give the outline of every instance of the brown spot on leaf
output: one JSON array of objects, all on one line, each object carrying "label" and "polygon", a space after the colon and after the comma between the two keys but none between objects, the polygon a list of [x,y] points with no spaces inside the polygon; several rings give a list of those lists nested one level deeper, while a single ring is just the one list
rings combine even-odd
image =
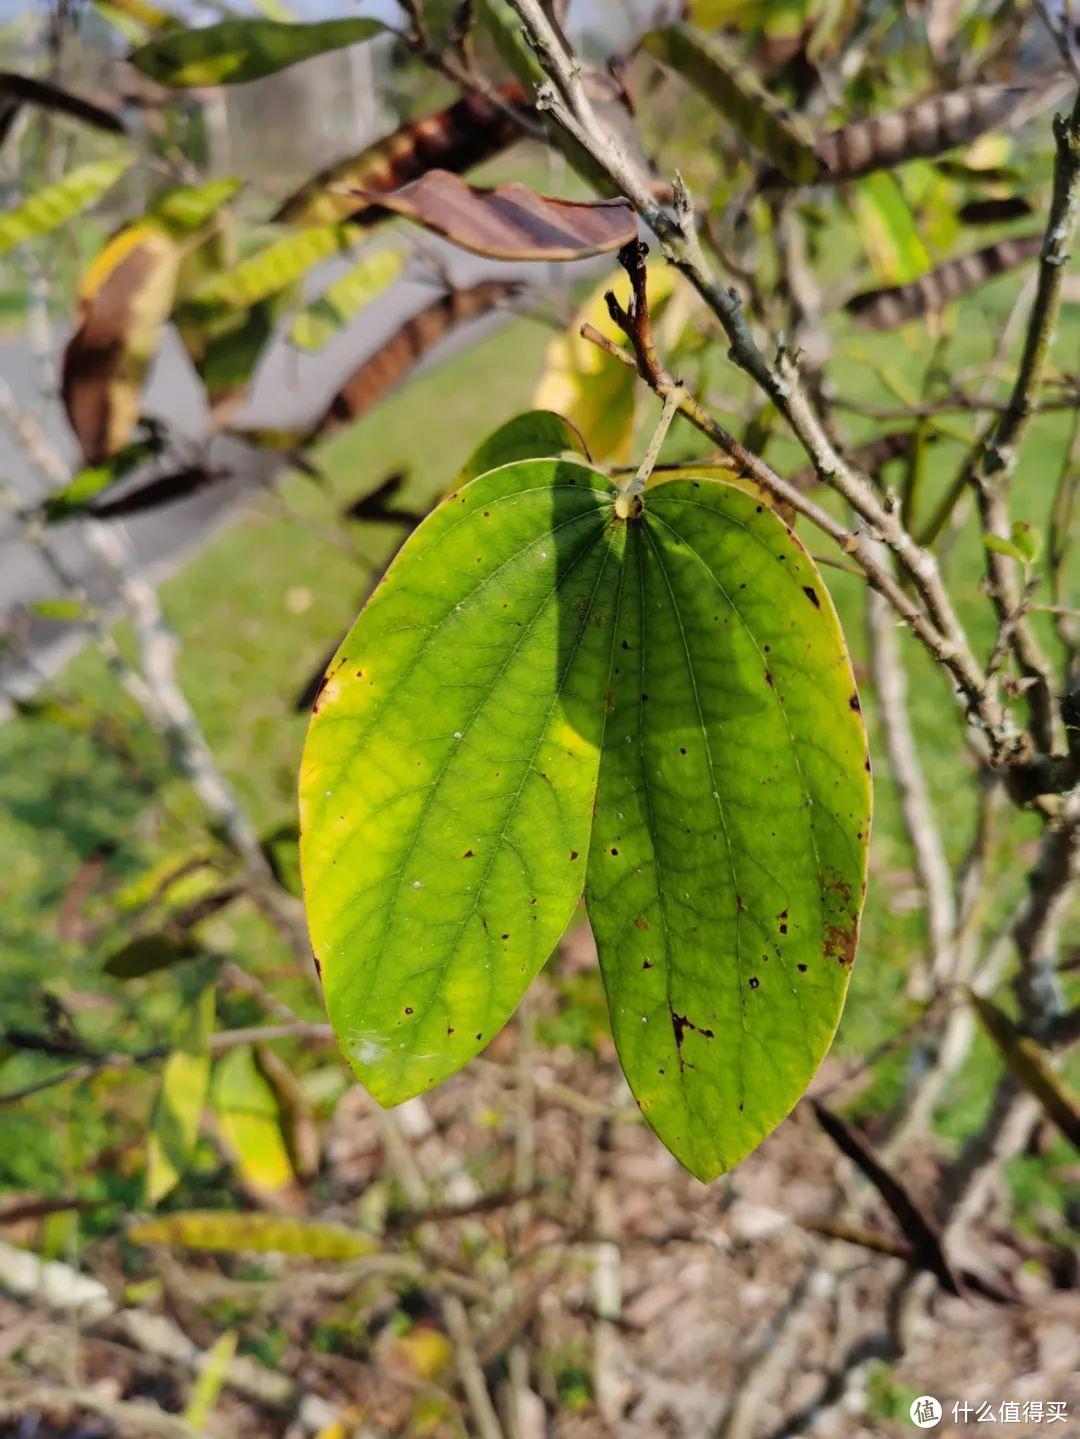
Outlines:
[{"label": "brown spot on leaf", "polygon": [[857,713],[862,711],[858,695],[853,692],[849,699],[849,705],[850,709]]},{"label": "brown spot on leaf", "polygon": [[803,592],[816,608],[820,608],[820,601],[815,589],[811,586],[803,586]]},{"label": "brown spot on leaf", "polygon": [[850,966],[854,961],[857,939],[857,926],[853,923],[829,925],[826,930],[824,950],[827,957],[836,959],[841,965]]},{"label": "brown spot on leaf", "polygon": [[639,917],[634,920],[634,925],[639,929],[645,931],[649,931],[651,927],[648,921],[643,917]]},{"label": "brown spot on leaf", "polygon": [[682,1048],[686,1031],[689,1030],[698,1034],[707,1039],[714,1039],[714,1033],[711,1029],[695,1025],[687,1016],[678,1014],[669,1002],[669,1009],[676,1045],[679,1052],[680,1071],[687,1067],[682,1054]]}]

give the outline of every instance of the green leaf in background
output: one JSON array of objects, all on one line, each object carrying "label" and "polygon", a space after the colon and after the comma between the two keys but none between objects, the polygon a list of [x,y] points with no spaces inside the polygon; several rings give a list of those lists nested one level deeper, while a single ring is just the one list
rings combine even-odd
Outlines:
[{"label": "green leaf in background", "polygon": [[58,598],[35,600],[30,606],[31,611],[40,618],[54,621],[71,623],[79,621],[86,617],[87,609],[85,602],[77,598]]},{"label": "green leaf in background", "polygon": [[221,1213],[210,1211],[183,1211],[139,1223],[128,1231],[127,1238],[137,1244],[176,1244],[193,1249],[231,1253],[248,1252],[279,1253],[319,1260],[345,1260],[363,1257],[377,1249],[376,1243],[368,1236],[335,1224],[311,1222],[303,1219],[258,1213]]},{"label": "green leaf in background", "polygon": [[527,41],[520,19],[507,0],[476,0],[476,15],[480,29],[487,35],[503,63],[510,71],[531,93],[547,79],[534,51]]},{"label": "green leaf in background", "polygon": [[1010,538],[1005,538],[995,534],[984,535],[984,544],[986,548],[1007,556],[1024,565],[1029,565],[1037,563],[1042,553],[1043,544],[1041,533],[1028,521],[1015,521],[1011,527]]},{"label": "green leaf in background", "polygon": [[404,255],[399,251],[386,250],[364,255],[353,268],[332,283],[296,316],[291,331],[292,344],[310,351],[319,349],[337,334],[360,310],[374,299],[399,276],[404,265]]},{"label": "green leaf in background", "polygon": [[215,996],[214,986],[207,986],[196,1000],[177,1045],[165,1062],[152,1120],[149,1139],[145,1191],[145,1203],[151,1208],[175,1188],[187,1167],[198,1140],[199,1126],[209,1087],[211,1067],[208,1042],[214,1026]]},{"label": "green leaf in background", "polygon": [[532,459],[494,469],[453,494],[413,534],[331,663],[311,724],[301,770],[301,857],[309,921],[332,1023],[349,1061],[380,1103],[396,1103],[452,1074],[494,1036],[550,953],[585,887],[622,1063],[647,1119],[679,1160],[704,1179],[734,1165],[798,1100],[830,1042],[846,992],[863,892],[870,800],[865,738],[849,661],[827,592],[808,554],[757,495],[706,479],[671,482],[647,491],[643,518],[619,519],[610,481],[576,459]]},{"label": "green leaf in background", "polygon": [[279,314],[291,298],[290,287],[245,310],[200,310],[195,307],[179,306],[175,316],[179,334],[203,384],[212,414],[219,418],[230,411],[241,399],[274,332]]},{"label": "green leaf in background", "polygon": [[244,186],[244,181],[236,178],[223,178],[195,186],[174,187],[157,196],[149,213],[163,224],[176,237],[194,234],[208,224],[218,212],[234,198]]},{"label": "green leaf in background", "polygon": [[759,0],[689,0],[689,16],[695,24],[706,29],[717,28],[731,24],[738,24],[746,18],[753,15],[758,6]]},{"label": "green leaf in background", "polygon": [[245,83],[279,71],[315,55],[364,41],[386,29],[380,21],[369,18],[350,18],[296,25],[268,19],[231,19],[200,29],[171,30],[137,49],[130,56],[131,63],[157,83],[172,87],[203,86]]},{"label": "green leaf in background", "polygon": [[681,479],[648,491],[644,522],[630,525],[615,637],[615,655],[586,888],[617,1048],[626,1077],[650,1125],[683,1163],[703,1180],[731,1168],[777,1124],[800,1097],[832,1040],[848,984],[863,894],[870,807],[865,734],[840,626],[823,583],[806,551],[760,499],[727,484]]},{"label": "green leaf in background", "polygon": [[91,162],[75,168],[55,184],[45,186],[26,198],[22,204],[0,217],[0,256],[16,245],[35,239],[60,227],[77,215],[88,209],[119,180],[131,163],[131,156]]},{"label": "green leaf in background", "polygon": [[785,176],[798,183],[807,183],[816,177],[820,165],[813,148],[813,134],[802,118],[789,110],[766,91],[742,57],[733,53],[715,36],[706,34],[683,22],[647,33],[642,42],[643,47],[681,75],[732,124],[748,143],[768,158]]},{"label": "green leaf in background", "polygon": [[217,1339],[201,1362],[184,1417],[185,1422],[196,1434],[202,1434],[214,1410],[231,1364],[236,1352],[238,1335],[235,1331],[227,1331]]},{"label": "green leaf in background", "polygon": [[163,931],[158,933],[136,936],[107,958],[103,966],[103,972],[116,979],[124,980],[143,977],[174,965],[196,959],[203,951],[189,936]]},{"label": "green leaf in background", "polygon": [[279,1108],[271,1086],[259,1069],[251,1046],[240,1046],[227,1052],[215,1067],[211,1092],[211,1102],[217,1117],[219,1133],[234,1160],[241,1180],[250,1193],[259,1198],[279,1196],[294,1183],[294,1173],[282,1132]]},{"label": "green leaf in background", "polygon": [[55,523],[82,513],[104,490],[130,473],[153,453],[156,447],[150,441],[136,441],[127,445],[105,462],[81,468],[67,484],[46,499],[42,508],[47,523]]},{"label": "green leaf in background", "polygon": [[[547,78],[531,46],[526,40],[520,19],[506,0],[476,0],[475,10],[478,29],[486,34],[506,68],[524,87],[530,99]],[[614,194],[609,177],[583,146],[560,125],[541,114],[541,118],[552,144],[561,151],[577,174],[601,195]]]},{"label": "green leaf in background", "polygon": [[168,12],[144,0],[94,0],[95,9],[110,23],[117,27],[131,44],[143,43],[149,34],[161,32],[179,24],[176,18]]},{"label": "green leaf in background", "polygon": [[529,459],[575,455],[588,460],[589,456],[583,437],[572,423],[550,410],[531,410],[512,418],[490,435],[471,456],[457,477],[458,485],[510,463]]},{"label": "green leaf in background", "polygon": [[930,269],[930,258],[920,237],[917,221],[894,175],[879,171],[855,182],[851,190],[851,205],[859,235],[878,283],[890,285],[906,283]]},{"label": "green leaf in background", "polygon": [[253,254],[232,269],[213,276],[198,286],[185,301],[185,311],[204,312],[246,309],[280,292],[296,282],[310,270],[330,257],[347,250],[356,239],[356,230],[345,223],[311,228],[288,235]]}]

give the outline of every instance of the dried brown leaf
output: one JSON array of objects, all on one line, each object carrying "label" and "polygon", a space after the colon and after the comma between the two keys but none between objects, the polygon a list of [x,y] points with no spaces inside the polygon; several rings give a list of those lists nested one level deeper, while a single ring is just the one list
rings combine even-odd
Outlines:
[{"label": "dried brown leaf", "polygon": [[467,250],[492,258],[523,261],[569,261],[617,250],[637,236],[637,220],[627,199],[580,202],[544,196],[517,181],[488,188],[474,187],[449,171],[436,169],[396,191],[383,195],[357,190],[359,196],[406,217]]}]

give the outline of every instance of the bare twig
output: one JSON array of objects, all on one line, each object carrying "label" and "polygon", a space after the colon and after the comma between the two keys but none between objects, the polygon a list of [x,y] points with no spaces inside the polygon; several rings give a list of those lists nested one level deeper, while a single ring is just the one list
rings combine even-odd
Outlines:
[{"label": "bare twig", "polygon": [[[673,213],[665,210],[621,141],[599,122],[583,84],[582,66],[565,48],[538,0],[510,0],[551,83],[540,89],[536,102],[585,148],[658,237],[666,258],[680,270],[720,321],[729,340],[731,357],[760,387],[785,418],[823,481],[843,496],[867,526],[890,547],[918,593],[926,611],[906,600],[900,612],[953,678],[969,710],[988,736],[995,760],[1005,761],[1015,748],[1011,727],[995,701],[985,693],[985,682],[931,554],[916,544],[894,512],[879,499],[868,479],[853,470],[835,448],[799,384],[796,358],[781,348],[771,366],[754,340],[737,291],[723,288],[712,275],[697,234],[694,207],[681,177],[675,177]],[[882,591],[893,604],[906,598],[892,582]]]},{"label": "bare twig", "polygon": [[[1054,132],[1056,146],[1053,191],[1038,272],[1038,279],[1019,367],[1005,411],[988,431],[968,465],[964,478],[974,489],[983,535],[1007,537],[1009,532],[1007,491],[1030,420],[1034,398],[1044,374],[1060,306],[1061,290],[1080,203],[1080,93],[1069,117],[1055,117]],[[1008,641],[1023,675],[1032,681],[1027,691],[1033,737],[1040,751],[1051,752],[1055,746],[1055,717],[1049,664],[1030,626],[1023,620],[1016,568],[1009,557],[987,546],[986,565],[988,589],[1002,626],[1009,624]]]},{"label": "bare twig", "polygon": [[907,677],[897,638],[894,618],[880,595],[871,590],[867,595],[866,611],[868,638],[867,652],[877,703],[877,713],[889,759],[889,775],[897,791],[900,812],[925,901],[928,963],[921,987],[925,998],[929,992],[926,981],[939,984],[951,976],[956,922],[956,905],[950,868],[912,730],[909,707]]},{"label": "bare twig", "polygon": [[[16,1103],[62,1084],[82,1081],[102,1071],[122,1072],[166,1059],[172,1051],[172,1045],[158,1045],[135,1053],[109,1052],[94,1055],[78,1064],[17,1089],[0,1094],[0,1106]],[[333,1041],[333,1030],[326,1024],[299,1020],[287,1023],[219,1031],[210,1037],[208,1044],[212,1053],[221,1053],[233,1048],[249,1044],[266,1043],[290,1038],[321,1043]]]}]

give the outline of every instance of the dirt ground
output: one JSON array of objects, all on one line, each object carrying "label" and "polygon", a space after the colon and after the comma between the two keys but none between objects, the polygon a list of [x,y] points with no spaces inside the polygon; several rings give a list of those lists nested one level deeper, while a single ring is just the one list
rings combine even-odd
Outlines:
[{"label": "dirt ground", "polygon": [[[510,1439],[706,1439],[771,1439],[814,1433],[841,1439],[913,1432],[907,1407],[917,1395],[937,1396],[945,1411],[937,1432],[961,1434],[979,1422],[1018,1434],[1043,1432],[1051,1401],[1069,1406],[1063,1433],[1080,1423],[1080,1309],[1075,1260],[1049,1238],[1018,1235],[1001,1201],[974,1226],[959,1260],[995,1293],[954,1296],[898,1259],[819,1232],[845,1218],[895,1242],[897,1222],[821,1130],[805,1102],[734,1174],[708,1187],[686,1175],[641,1123],[608,1045],[595,1052],[529,1040],[555,1011],[554,987],[543,979],[528,1007],[476,1063],[431,1094],[385,1116],[356,1086],[343,1096],[324,1134],[321,1172],[302,1202],[311,1216],[364,1226],[380,1240],[372,1257],[343,1264],[157,1249],[131,1252],[115,1236],[93,1243],[79,1265],[107,1285],[114,1313],[89,1322],[33,1302],[0,1301],[0,1435],[22,1439],[197,1432],[168,1426],[190,1401],[192,1363],[174,1336],[204,1352],[225,1328],[237,1331],[240,1351],[204,1433],[235,1436],[497,1435]],[[904,1164],[904,1178],[915,1195],[930,1200],[941,1161],[929,1141]],[[569,967],[587,963],[588,940],[572,937]],[[841,1071],[834,1059],[820,1073],[815,1090],[827,1090]],[[278,1387],[257,1398],[257,1358]]]}]

